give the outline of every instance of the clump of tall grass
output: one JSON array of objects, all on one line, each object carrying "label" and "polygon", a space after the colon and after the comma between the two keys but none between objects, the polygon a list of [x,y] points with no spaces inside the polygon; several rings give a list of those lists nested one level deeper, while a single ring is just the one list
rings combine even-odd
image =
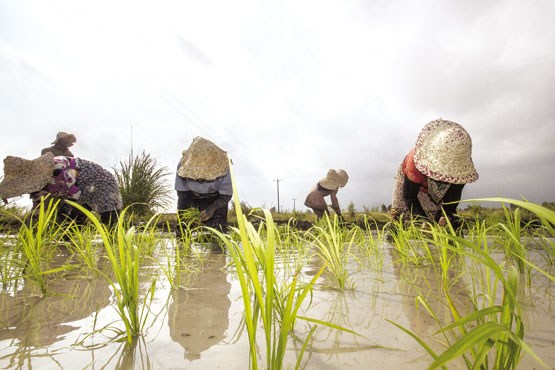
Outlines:
[{"label": "clump of tall grass", "polygon": [[124,208],[130,208],[130,212],[140,217],[153,215],[158,210],[166,208],[170,202],[170,188],[167,182],[168,170],[164,167],[160,167],[157,160],[144,152],[134,157],[130,155],[127,161],[121,161],[118,168],[114,168],[116,178],[122,198]]}]

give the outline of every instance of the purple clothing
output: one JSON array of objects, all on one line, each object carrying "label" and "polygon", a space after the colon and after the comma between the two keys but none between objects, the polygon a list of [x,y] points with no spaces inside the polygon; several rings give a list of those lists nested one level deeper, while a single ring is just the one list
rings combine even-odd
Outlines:
[{"label": "purple clothing", "polygon": [[89,206],[94,211],[101,213],[120,210],[123,205],[122,199],[117,182],[113,174],[94,162],[78,158],[70,158],[59,156],[54,158],[55,162],[55,166],[53,176],[45,190],[54,195],[62,198],[76,201],[80,204]]},{"label": "purple clothing", "polygon": [[70,158],[62,156],[54,157],[55,166],[53,172],[53,176],[47,185],[45,190],[62,198],[78,201],[81,195],[81,191],[77,185],[77,177],[78,173],[77,168],[77,162],[74,158]]}]

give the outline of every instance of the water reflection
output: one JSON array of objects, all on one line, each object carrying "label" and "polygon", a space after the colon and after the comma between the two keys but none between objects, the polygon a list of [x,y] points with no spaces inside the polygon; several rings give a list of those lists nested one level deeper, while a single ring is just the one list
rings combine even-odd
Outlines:
[{"label": "water reflection", "polygon": [[[449,292],[450,297],[459,314],[463,316],[471,312],[473,306],[470,297],[470,293],[465,282],[461,277],[463,263],[459,257],[454,256],[446,278],[447,287],[443,286],[443,280],[439,264],[436,260],[436,265],[416,266],[412,264],[393,263],[393,272],[396,278],[404,314],[408,321],[408,328],[418,335],[426,336],[432,336],[432,333],[439,329],[438,325],[425,308],[416,304],[416,297],[421,296],[427,303],[443,324],[450,323],[452,319],[452,314],[446,302],[444,289]],[[391,257],[394,261],[398,258],[394,250],[390,248]]]},{"label": "water reflection", "polygon": [[192,361],[200,359],[201,353],[224,339],[229,326],[228,314],[231,303],[228,296],[232,285],[227,281],[227,274],[224,268],[227,261],[225,254],[212,253],[204,264],[202,272],[195,274],[195,281],[186,288],[180,288],[175,291],[172,302],[169,307],[169,320],[170,336],[172,340],[180,344],[185,350],[185,358]]},{"label": "water reflection", "polygon": [[10,341],[11,362],[21,364],[28,362],[30,366],[34,350],[50,346],[65,339],[72,331],[86,330],[80,334],[85,335],[90,328],[84,328],[72,323],[90,316],[109,304],[111,292],[106,281],[101,278],[88,278],[80,277],[60,279],[50,282],[48,288],[50,293],[46,296],[41,297],[35,285],[31,282],[27,281],[22,289],[16,292],[8,293],[0,293],[0,341]]}]

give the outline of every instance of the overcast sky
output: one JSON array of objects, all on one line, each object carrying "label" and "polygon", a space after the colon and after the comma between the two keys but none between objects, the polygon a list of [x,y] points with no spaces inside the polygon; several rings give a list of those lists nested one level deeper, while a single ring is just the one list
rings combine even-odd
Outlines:
[{"label": "overcast sky", "polygon": [[464,189],[463,198],[501,196],[538,202],[555,200],[555,4],[554,0],[508,1],[287,0],[115,1],[0,0],[0,122],[2,130],[1,158],[10,155],[33,159],[62,131],[75,134],[78,140],[72,150],[75,155],[112,168],[133,153],[148,152],[171,172],[167,185],[172,188],[177,163],[194,136],[203,136],[225,149],[233,160],[241,201],[269,208],[277,205],[277,179],[279,179],[281,209],[305,209],[303,201],[310,188],[332,168],[344,168],[350,176],[349,184],[337,194],[343,209],[353,200],[358,210],[390,203],[395,172],[425,123],[440,117],[462,124],[473,138],[473,160],[481,178]]}]

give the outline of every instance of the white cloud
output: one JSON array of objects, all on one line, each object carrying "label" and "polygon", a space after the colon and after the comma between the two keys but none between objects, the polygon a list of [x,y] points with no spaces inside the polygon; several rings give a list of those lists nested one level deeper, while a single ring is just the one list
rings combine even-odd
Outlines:
[{"label": "white cloud", "polygon": [[331,168],[344,168],[350,173],[349,185],[338,194],[344,208],[352,199],[358,207],[389,204],[394,173],[424,124],[439,117],[461,122],[472,135],[474,143],[474,159],[481,179],[465,188],[464,196],[523,195],[534,201],[553,201],[554,153],[555,42],[554,6],[551,1],[464,1],[279,1],[210,1],[194,2],[171,1],[137,2],[24,1],[0,4],[0,118],[5,139],[0,154],[33,157],[52,140],[58,130],[73,132],[79,137],[73,152],[109,167],[126,158],[131,148],[131,124],[134,152],[147,151],[173,172],[175,164],[194,136],[205,136],[226,149],[234,160],[241,197],[252,205],[276,206],[276,178],[282,178],[282,199],[291,209],[293,197],[299,209],[309,188]]}]

